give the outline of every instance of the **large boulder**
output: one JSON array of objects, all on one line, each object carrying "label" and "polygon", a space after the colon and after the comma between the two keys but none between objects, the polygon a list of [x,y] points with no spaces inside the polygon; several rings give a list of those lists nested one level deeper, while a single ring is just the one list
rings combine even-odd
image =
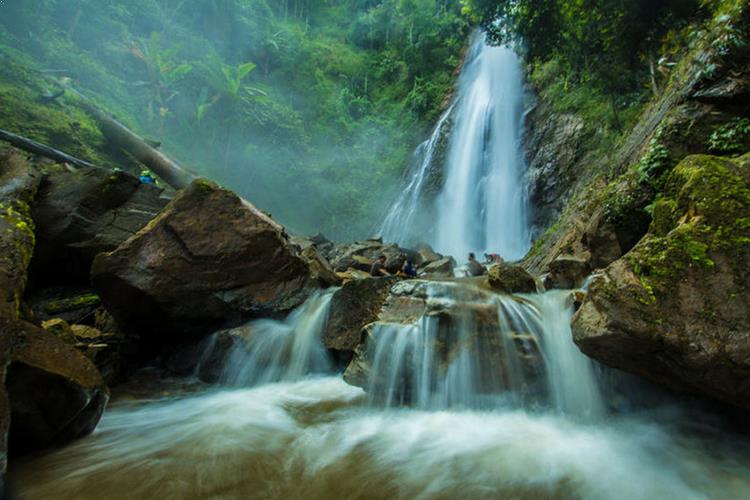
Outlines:
[{"label": "large boulder", "polygon": [[98,253],[112,251],[142,228],[164,208],[168,200],[161,197],[162,189],[152,184],[143,184],[136,178],[124,172],[115,172],[97,168],[70,170],[62,166],[52,165],[42,183],[32,213],[37,229],[37,244],[31,271],[33,280],[43,283],[63,282],[69,284],[74,281],[85,285],[89,283],[89,274],[92,261]]},{"label": "large boulder", "polygon": [[332,266],[336,272],[345,272],[350,268],[368,271],[373,262],[377,260],[383,254],[386,258],[385,269],[392,274],[398,273],[405,259],[414,259],[414,252],[401,248],[395,244],[383,244],[381,240],[377,239],[371,239],[364,241],[340,246],[335,249],[332,254]]},{"label": "large boulder", "polygon": [[450,278],[454,277],[455,260],[451,257],[443,257],[426,265],[421,271],[424,276],[430,278]]},{"label": "large boulder", "polygon": [[654,218],[648,233],[627,255],[612,264],[599,276],[592,280],[588,294],[574,319],[573,328],[575,341],[584,353],[606,364],[641,376],[674,389],[698,394],[750,409],[750,233],[750,155],[734,161],[710,156],[691,156],[682,161],[669,177],[664,193],[654,205]]},{"label": "large boulder", "polygon": [[236,324],[249,317],[283,313],[301,304],[320,284],[311,271],[310,266],[290,243],[282,227],[233,193],[205,180],[197,180],[183,191],[149,225],[112,252],[98,255],[92,266],[92,280],[104,303],[125,331],[136,331],[147,341],[161,342],[172,337],[203,335],[227,323]]},{"label": "large boulder", "polygon": [[383,304],[392,286],[397,282],[397,278],[384,277],[349,281],[332,296],[327,325],[323,337],[324,346],[339,353],[343,353],[349,357],[361,341],[361,332],[366,325],[376,320]]},{"label": "large boulder", "polygon": [[5,386],[9,400],[11,421],[8,440],[11,453],[22,454],[50,446],[63,444],[92,432],[99,420],[108,400],[109,393],[96,367],[81,353],[52,334],[25,322],[6,320],[0,320],[0,361],[6,360]]},{"label": "large boulder", "polygon": [[0,150],[0,317],[18,319],[21,313],[21,302],[27,282],[27,269],[31,260],[35,243],[34,224],[31,215],[30,205],[35,197],[41,178],[40,173],[15,149]]},{"label": "large boulder", "polygon": [[526,271],[523,267],[516,265],[504,263],[493,265],[489,270],[488,275],[488,281],[491,288],[496,291],[507,294],[520,293],[535,293],[537,289],[534,277]]}]

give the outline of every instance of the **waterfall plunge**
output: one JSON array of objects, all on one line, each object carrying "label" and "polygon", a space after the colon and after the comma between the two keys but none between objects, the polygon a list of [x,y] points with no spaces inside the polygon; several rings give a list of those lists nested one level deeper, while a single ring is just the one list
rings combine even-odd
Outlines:
[{"label": "waterfall plunge", "polygon": [[[423,157],[402,194],[390,211],[381,231],[385,238],[407,245],[422,241],[430,242],[437,251],[462,258],[469,252],[497,252],[510,261],[522,258],[530,246],[530,234],[528,230],[527,198],[521,182],[524,166],[521,144],[523,108],[523,90],[520,60],[511,48],[488,45],[484,37],[478,35],[460,78],[456,102],[441,119],[431,138],[420,147]],[[444,168],[442,189],[431,206],[425,198],[425,180],[433,167],[435,148],[449,114],[454,121],[450,135],[448,154]],[[419,212],[427,212],[425,217],[414,217]]]}]

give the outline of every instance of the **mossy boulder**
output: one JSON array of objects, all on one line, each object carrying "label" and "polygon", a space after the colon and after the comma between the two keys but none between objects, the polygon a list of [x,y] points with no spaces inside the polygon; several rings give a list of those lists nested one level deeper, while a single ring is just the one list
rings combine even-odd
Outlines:
[{"label": "mossy boulder", "polygon": [[255,317],[285,313],[299,305],[316,289],[323,284],[289,239],[282,227],[233,193],[203,179],[195,182],[183,191],[147,226],[112,252],[98,255],[92,267],[92,281],[107,308],[124,331],[137,333],[144,343],[154,342],[165,348],[177,340],[203,336],[225,325],[231,326]]},{"label": "mossy boulder", "polygon": [[647,235],[626,255],[609,266],[602,275],[593,280],[588,294],[574,320],[574,339],[584,353],[604,363],[676,389],[711,397],[750,410],[750,250],[750,154],[734,160],[709,156],[690,156],[678,164],[667,180],[664,192],[656,202],[653,221]]},{"label": "mossy boulder", "polygon": [[519,293],[535,293],[537,289],[534,277],[530,274],[521,266],[504,263],[493,265],[489,270],[488,275],[488,281],[491,288],[495,291],[508,294]]},{"label": "mossy boulder", "polygon": [[35,197],[42,176],[19,151],[11,149],[0,150],[0,317],[17,319],[20,315],[21,301],[27,284],[27,271],[36,241],[30,206]]}]

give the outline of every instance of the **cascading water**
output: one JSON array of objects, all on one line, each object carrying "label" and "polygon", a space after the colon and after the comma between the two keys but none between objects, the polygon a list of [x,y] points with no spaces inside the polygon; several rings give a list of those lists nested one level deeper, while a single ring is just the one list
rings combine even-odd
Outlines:
[{"label": "cascading water", "polygon": [[431,211],[426,209],[422,199],[433,167],[433,159],[446,122],[451,115],[454,108],[453,104],[440,118],[430,138],[418,147],[415,156],[418,161],[406,187],[401,193],[389,211],[382,226],[380,233],[386,241],[394,241],[410,245],[417,244],[424,241],[424,230],[429,225]]},{"label": "cascading water", "polygon": [[375,324],[369,336],[367,356],[371,366],[365,386],[371,402],[391,408],[407,404],[426,410],[459,408],[492,410],[501,407],[519,407],[525,403],[552,407],[558,412],[579,417],[596,418],[604,415],[604,404],[594,376],[591,361],[578,351],[571,341],[570,321],[573,313],[570,292],[560,291],[521,297],[499,296],[476,289],[467,293],[467,284],[424,283],[418,295],[425,296],[427,314],[410,324],[390,323]]},{"label": "cascading water", "polygon": [[[408,327],[369,334],[384,341],[376,346],[371,380],[382,379],[380,387],[391,399],[372,398],[369,405],[361,390],[344,383],[340,376],[310,377],[321,365],[320,334],[328,298],[317,296],[284,322],[254,322],[243,329],[244,336],[273,336],[276,341],[249,343],[244,356],[231,357],[225,372],[230,383],[253,387],[219,387],[191,396],[157,401],[119,402],[109,409],[95,433],[68,447],[15,463],[9,477],[20,498],[74,500],[177,498],[271,499],[390,498],[401,499],[502,498],[679,499],[746,498],[750,495],[750,445],[693,412],[681,419],[679,410],[670,409],[629,416],[605,413],[589,361],[578,352],[571,341],[569,292],[554,292],[539,296],[499,297],[459,283],[447,285],[428,284],[415,298],[425,301],[428,313]],[[408,407],[396,403],[404,389],[411,391]],[[681,420],[699,426],[696,433],[677,425]]]},{"label": "cascading water", "polygon": [[[242,327],[215,335],[228,335],[234,343],[221,370],[219,380],[224,386],[239,387],[248,387],[282,381],[295,381],[311,374],[320,374],[332,371],[328,353],[320,342],[320,335],[325,325],[333,292],[328,292],[315,295],[283,321],[264,319],[253,321]],[[204,355],[196,370],[201,371],[201,364],[210,359],[217,348],[218,343],[214,337],[208,344]]]},{"label": "cascading water", "polygon": [[[511,48],[488,45],[484,36],[477,36],[460,79],[456,103],[441,119],[426,147],[423,159],[401,196],[389,212],[382,230],[384,238],[408,245],[417,242],[428,242],[439,252],[461,257],[470,252],[495,252],[510,260],[520,259],[530,247],[526,194],[522,184],[524,165],[521,143],[523,107],[523,87],[520,60]],[[442,190],[433,202],[426,201],[425,182],[434,160],[434,149],[448,115],[454,120],[450,135],[448,154],[444,165]],[[422,212],[429,214],[416,219],[413,214]]]},{"label": "cascading water", "polygon": [[[515,297],[499,296],[460,280],[444,283],[408,281],[395,284],[384,309],[403,307],[400,313],[369,326],[366,346],[359,349],[343,378],[366,388],[366,393],[333,373],[321,340],[332,294],[316,295],[284,321],[260,320],[211,338],[197,368],[199,372],[217,359],[226,360],[217,376],[220,383],[192,395],[135,401],[121,399],[108,409],[95,433],[65,448],[14,462],[8,476],[19,498],[75,500],[174,498],[269,499],[379,499],[525,498],[652,499],[750,498],[750,444],[709,415],[674,407],[656,407],[640,413],[618,414],[599,388],[593,364],[578,351],[571,338],[571,292],[560,291]],[[523,167],[520,151],[521,85],[519,62],[511,49],[489,46],[478,37],[463,72],[455,105],[441,118],[406,189],[386,221],[384,236],[402,242],[428,240],[440,251],[460,256],[469,251],[489,250],[515,260],[529,248],[525,202],[519,178]],[[430,206],[424,196],[440,139],[450,119],[453,123],[442,191]]]}]

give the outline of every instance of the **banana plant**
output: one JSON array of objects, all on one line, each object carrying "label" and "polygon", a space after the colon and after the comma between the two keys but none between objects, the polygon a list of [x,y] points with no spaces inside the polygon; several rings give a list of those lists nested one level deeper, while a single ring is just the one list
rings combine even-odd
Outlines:
[{"label": "banana plant", "polygon": [[176,84],[185,77],[193,70],[193,65],[178,61],[177,57],[181,49],[181,45],[174,45],[162,50],[161,33],[153,32],[148,39],[140,39],[131,45],[130,52],[134,57],[145,65],[150,79],[144,83],[152,89],[149,104],[149,116],[155,116],[154,107],[158,108],[158,114],[160,121],[160,128],[163,135],[165,117],[169,114],[169,102],[177,95]]}]

